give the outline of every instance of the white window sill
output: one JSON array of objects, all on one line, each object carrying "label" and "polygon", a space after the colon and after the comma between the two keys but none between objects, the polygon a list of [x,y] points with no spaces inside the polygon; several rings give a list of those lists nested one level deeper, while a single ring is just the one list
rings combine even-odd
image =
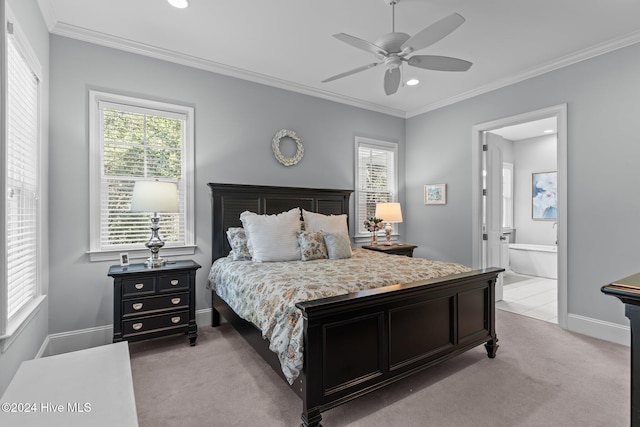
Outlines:
[{"label": "white window sill", "polygon": [[[145,248],[136,250],[126,249],[107,251],[88,251],[89,259],[91,262],[106,261],[120,261],[120,253],[127,253],[130,260],[136,260],[134,259],[145,260],[150,257],[150,250]],[[160,256],[165,259],[172,256],[193,255],[197,246],[195,245],[186,245],[188,246],[170,247],[165,247],[160,250]]]},{"label": "white window sill", "polygon": [[20,311],[9,323],[5,334],[0,336],[1,350],[2,354],[6,351],[19,335],[22,330],[26,327],[39,311],[42,304],[46,299],[46,295],[41,295],[35,298],[24,307]]}]

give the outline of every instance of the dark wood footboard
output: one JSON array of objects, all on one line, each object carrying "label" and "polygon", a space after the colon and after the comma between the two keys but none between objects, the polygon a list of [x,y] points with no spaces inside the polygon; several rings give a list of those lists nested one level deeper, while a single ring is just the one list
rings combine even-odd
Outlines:
[{"label": "dark wood footboard", "polygon": [[495,357],[498,341],[495,330],[495,280],[502,269],[491,268],[422,282],[391,286],[347,295],[296,304],[304,316],[305,351],[304,378],[299,385],[303,388],[303,426],[319,426],[321,412],[363,395],[484,343],[489,357]]}]

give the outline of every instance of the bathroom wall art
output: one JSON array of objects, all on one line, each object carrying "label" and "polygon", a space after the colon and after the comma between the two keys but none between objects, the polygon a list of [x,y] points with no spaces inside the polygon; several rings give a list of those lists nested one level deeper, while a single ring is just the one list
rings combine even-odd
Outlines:
[{"label": "bathroom wall art", "polygon": [[541,173],[532,173],[532,219],[537,220],[557,220],[557,172],[545,172]]}]

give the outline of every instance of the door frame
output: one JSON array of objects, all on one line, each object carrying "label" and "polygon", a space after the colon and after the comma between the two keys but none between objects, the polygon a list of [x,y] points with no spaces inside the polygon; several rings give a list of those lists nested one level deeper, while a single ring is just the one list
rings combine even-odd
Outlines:
[{"label": "door frame", "polygon": [[481,268],[482,250],[482,133],[508,126],[520,124],[551,117],[555,117],[557,122],[557,160],[558,182],[558,219],[557,223],[558,243],[558,277],[557,281],[558,289],[558,325],[564,329],[568,327],[567,275],[568,259],[567,253],[568,241],[568,221],[567,208],[568,204],[567,165],[567,104],[558,105],[517,115],[478,124],[472,126],[472,230],[472,262],[474,268]]}]

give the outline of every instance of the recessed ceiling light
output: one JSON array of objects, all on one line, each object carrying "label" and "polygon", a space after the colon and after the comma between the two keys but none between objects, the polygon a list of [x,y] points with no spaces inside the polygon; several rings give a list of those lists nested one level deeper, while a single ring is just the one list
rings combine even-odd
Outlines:
[{"label": "recessed ceiling light", "polygon": [[168,0],[169,4],[177,8],[183,9],[189,6],[189,4],[188,0]]},{"label": "recessed ceiling light", "polygon": [[414,86],[419,84],[419,80],[415,78],[414,78],[407,80],[406,84],[410,86]]},{"label": "recessed ceiling light", "polygon": [[556,132],[552,129],[546,129],[548,130],[544,130],[543,133],[547,134]]}]

